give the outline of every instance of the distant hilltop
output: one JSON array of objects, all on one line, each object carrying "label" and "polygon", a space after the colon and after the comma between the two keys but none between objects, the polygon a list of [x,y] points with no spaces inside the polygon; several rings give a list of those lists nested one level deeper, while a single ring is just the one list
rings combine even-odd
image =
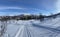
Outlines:
[{"label": "distant hilltop", "polygon": [[39,20],[46,18],[57,18],[55,17],[60,16],[60,13],[56,13],[58,14],[53,14],[48,16],[40,14],[41,15],[24,15],[24,14],[13,16],[0,16],[0,20],[4,21],[7,20],[26,20],[37,19],[35,20],[41,19]]}]

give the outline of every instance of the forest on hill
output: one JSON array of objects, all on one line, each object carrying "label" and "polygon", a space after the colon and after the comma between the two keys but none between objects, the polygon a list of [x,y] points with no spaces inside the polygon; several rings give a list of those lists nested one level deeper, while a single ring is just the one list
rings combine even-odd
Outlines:
[{"label": "forest on hill", "polygon": [[42,14],[38,15],[23,15],[23,14],[15,16],[0,16],[0,20],[29,20],[34,19],[39,20],[37,19],[43,20],[45,18],[56,18],[56,16],[60,15],[60,13],[56,14],[50,15],[49,16],[43,15]]}]

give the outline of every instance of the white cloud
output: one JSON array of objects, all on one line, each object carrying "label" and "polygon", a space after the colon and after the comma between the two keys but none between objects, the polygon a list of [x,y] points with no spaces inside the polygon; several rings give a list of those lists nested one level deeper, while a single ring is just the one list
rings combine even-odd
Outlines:
[{"label": "white cloud", "polygon": [[12,7],[2,6],[4,7],[0,6],[0,10],[11,9],[24,9],[26,8],[18,7]]},{"label": "white cloud", "polygon": [[58,12],[60,12],[60,0],[58,0],[56,4],[57,13]]}]

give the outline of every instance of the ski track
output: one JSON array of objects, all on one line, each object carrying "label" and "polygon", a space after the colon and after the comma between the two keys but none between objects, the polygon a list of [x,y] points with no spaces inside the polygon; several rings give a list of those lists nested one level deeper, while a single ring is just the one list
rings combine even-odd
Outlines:
[{"label": "ski track", "polygon": [[21,35],[22,29],[25,27],[23,26],[19,28],[18,32],[17,32],[15,37],[18,37],[19,35],[20,33]]}]

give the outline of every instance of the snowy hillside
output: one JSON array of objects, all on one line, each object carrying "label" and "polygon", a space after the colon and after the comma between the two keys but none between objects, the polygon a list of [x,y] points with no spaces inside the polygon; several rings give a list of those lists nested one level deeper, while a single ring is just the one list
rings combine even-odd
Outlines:
[{"label": "snowy hillside", "polygon": [[[44,21],[36,20],[31,19],[33,20],[17,20],[19,21],[15,20],[10,20],[5,23],[7,25],[3,28],[5,28],[5,33],[3,33],[2,37],[60,37],[60,15],[59,15],[55,18],[44,18]],[[0,22],[2,25],[3,23]],[[1,28],[0,30],[1,32]],[[0,32],[0,34],[1,34],[1,33]]]}]

